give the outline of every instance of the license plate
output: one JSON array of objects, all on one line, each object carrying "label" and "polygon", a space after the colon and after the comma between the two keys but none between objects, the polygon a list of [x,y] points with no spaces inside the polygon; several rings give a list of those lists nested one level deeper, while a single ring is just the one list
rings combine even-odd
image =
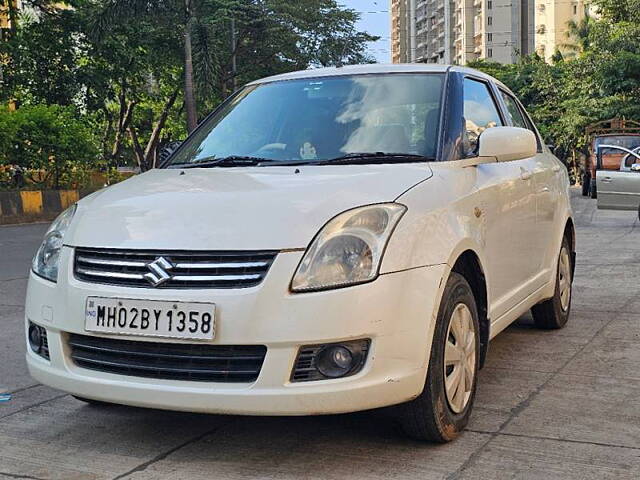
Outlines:
[{"label": "license plate", "polygon": [[215,305],[206,303],[180,302],[94,297],[88,297],[85,312],[85,331],[132,335],[140,335],[192,339],[213,339],[215,332]]}]

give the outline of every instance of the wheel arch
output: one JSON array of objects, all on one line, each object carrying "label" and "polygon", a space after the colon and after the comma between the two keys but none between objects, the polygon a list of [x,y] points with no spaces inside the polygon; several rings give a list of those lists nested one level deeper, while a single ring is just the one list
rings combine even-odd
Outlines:
[{"label": "wheel arch", "polygon": [[568,216],[565,226],[563,234],[563,239],[565,236],[568,240],[570,245],[571,265],[572,269],[571,278],[574,278],[575,273],[576,253],[576,239],[575,226],[572,218]]},{"label": "wheel arch", "polygon": [[469,284],[475,298],[478,311],[480,327],[480,368],[484,365],[488,349],[490,331],[489,306],[488,302],[489,298],[485,273],[480,258],[475,251],[471,249],[467,249],[460,253],[452,264],[451,271],[455,272],[463,276]]}]

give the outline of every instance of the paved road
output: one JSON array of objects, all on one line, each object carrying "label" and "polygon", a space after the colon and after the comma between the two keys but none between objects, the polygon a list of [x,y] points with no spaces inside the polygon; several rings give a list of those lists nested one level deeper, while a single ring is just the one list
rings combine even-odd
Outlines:
[{"label": "paved road", "polygon": [[13,401],[0,405],[0,479],[150,479],[343,478],[390,479],[394,478],[509,479],[640,479],[640,298],[637,294],[640,262],[640,231],[634,212],[597,212],[592,201],[576,196],[574,200],[578,230],[578,260],[572,316],[569,325],[560,332],[541,332],[532,328],[530,318],[524,317],[492,341],[486,367],[481,372],[478,398],[469,431],[451,445],[437,446],[421,444],[404,439],[382,412],[310,418],[262,418],[211,416],[146,410],[119,406],[95,408],[32,381],[25,372],[22,328],[23,303],[30,258],[46,226],[41,225],[0,227],[0,381],[14,393]]}]

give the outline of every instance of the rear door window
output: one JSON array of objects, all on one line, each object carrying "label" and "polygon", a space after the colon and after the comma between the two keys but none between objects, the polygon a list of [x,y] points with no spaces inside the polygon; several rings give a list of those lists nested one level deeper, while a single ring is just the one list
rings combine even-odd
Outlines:
[{"label": "rear door window", "polygon": [[530,129],[530,127],[519,107],[515,99],[505,92],[501,90],[501,94],[507,108],[507,112],[513,126],[521,128]]},{"label": "rear door window", "polygon": [[513,126],[527,129],[533,132],[536,137],[538,152],[542,152],[542,145],[537,133],[531,122],[528,118],[520,105],[513,96],[500,89],[500,93],[504,101],[507,108],[507,114]]}]

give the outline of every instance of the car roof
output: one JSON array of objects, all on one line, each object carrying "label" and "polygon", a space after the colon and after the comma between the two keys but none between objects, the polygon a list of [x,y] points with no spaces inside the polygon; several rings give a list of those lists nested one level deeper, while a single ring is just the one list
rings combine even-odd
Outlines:
[{"label": "car roof", "polygon": [[268,77],[251,82],[247,85],[253,85],[279,81],[325,77],[356,75],[381,74],[406,73],[444,73],[452,71],[470,74],[491,81],[507,89],[501,82],[490,76],[478,70],[465,67],[451,65],[411,63],[409,64],[375,64],[353,65],[338,67],[333,67],[310,69],[291,72]]}]

